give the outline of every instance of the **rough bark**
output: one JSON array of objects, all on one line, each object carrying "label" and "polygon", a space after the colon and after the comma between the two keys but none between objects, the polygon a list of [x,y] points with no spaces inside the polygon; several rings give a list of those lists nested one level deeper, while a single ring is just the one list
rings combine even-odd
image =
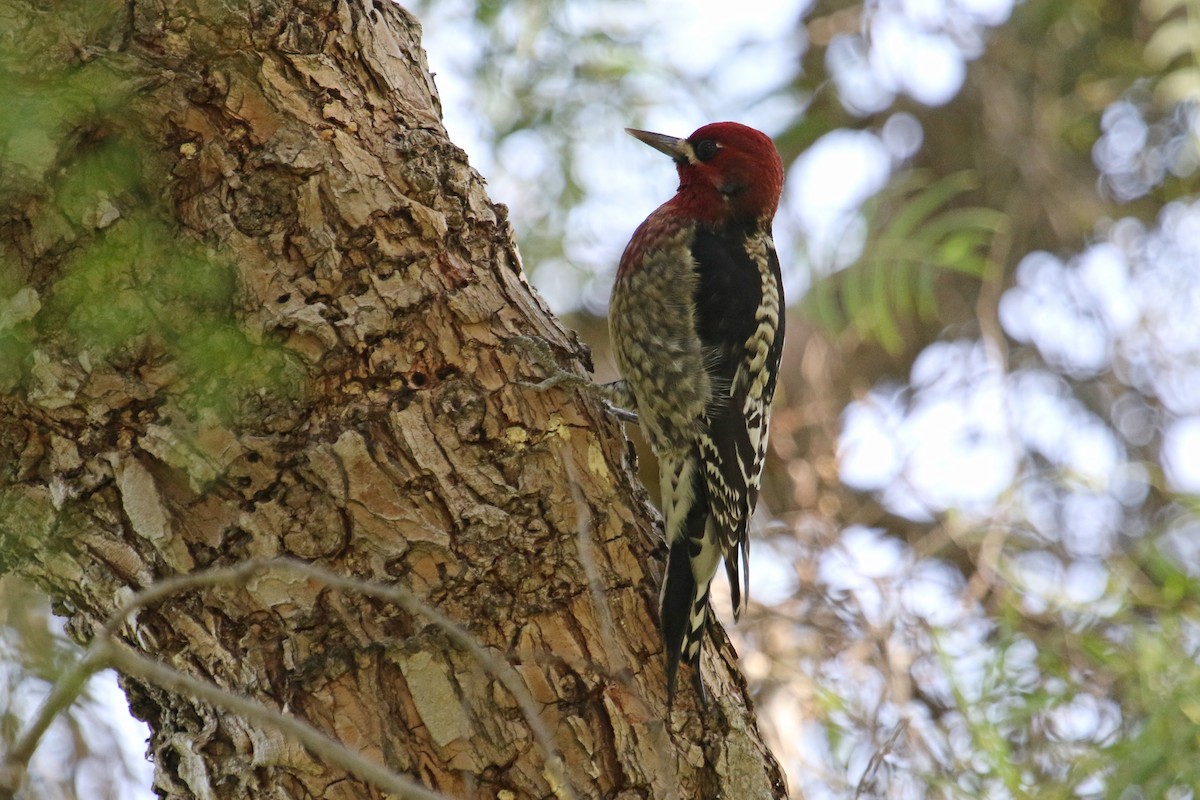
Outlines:
[{"label": "rough bark", "polygon": [[[655,604],[662,549],[619,426],[595,403],[574,393],[535,393],[513,382],[532,373],[502,345],[513,334],[542,335],[566,357],[580,348],[526,285],[503,207],[492,204],[463,152],[448,142],[414,18],[387,2],[167,2],[94,3],[86,24],[22,4],[19,28],[56,41],[53,55],[78,62],[111,61],[129,104],[54,152],[51,167],[65,166],[116,126],[136,130],[174,240],[195,243],[233,267],[232,319],[252,342],[279,344],[302,377],[295,387],[238,395],[233,418],[201,413],[187,405],[188,375],[150,330],[102,354],[42,321],[70,270],[71,255],[117,235],[134,202],[127,197],[64,198],[48,167],[0,206],[0,246],[18,281],[4,286],[36,328],[22,375],[0,395],[0,553],[4,568],[32,577],[55,597],[75,636],[85,642],[127,595],[164,577],[259,557],[292,556],[344,575],[403,585],[461,625],[523,677],[564,760],[569,785],[582,797],[779,797],[780,770],[761,742],[733,651],[721,635],[703,658],[714,706],[704,713],[686,696],[668,718]],[[553,797],[530,727],[496,679],[420,615],[314,583],[267,576],[241,586],[189,592],[142,611],[120,634],[129,645],[177,669],[294,714],[371,758],[453,797]],[[191,698],[126,679],[132,709],[151,724],[157,790],[164,797],[375,797],[381,792],[312,757],[303,747]],[[56,209],[69,201],[93,204],[70,225]],[[99,286],[88,301],[102,307],[111,300]],[[156,270],[188,269],[188,263],[167,261]]]}]

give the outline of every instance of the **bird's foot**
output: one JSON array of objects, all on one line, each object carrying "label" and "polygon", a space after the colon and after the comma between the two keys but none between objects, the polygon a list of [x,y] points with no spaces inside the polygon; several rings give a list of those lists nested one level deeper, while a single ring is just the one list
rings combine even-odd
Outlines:
[{"label": "bird's foot", "polygon": [[506,347],[516,353],[524,356],[541,368],[548,376],[540,381],[534,382],[520,380],[516,382],[520,385],[540,391],[545,391],[558,386],[573,388],[587,387],[595,389],[595,385],[586,378],[567,371],[558,366],[548,342],[544,338],[527,336],[516,336],[506,340]]},{"label": "bird's foot", "polygon": [[539,391],[545,391],[559,386],[582,389],[603,400],[611,413],[622,421],[638,423],[638,414],[624,406],[633,404],[633,399],[623,381],[602,385],[596,384],[584,377],[563,369],[558,364],[548,342],[540,337],[516,336],[506,340],[506,347],[537,365],[548,375],[538,382],[518,380],[519,385]]},{"label": "bird's foot", "polygon": [[619,420],[635,424],[639,424],[639,418],[637,413],[621,407],[614,405],[606,400],[607,410]]}]

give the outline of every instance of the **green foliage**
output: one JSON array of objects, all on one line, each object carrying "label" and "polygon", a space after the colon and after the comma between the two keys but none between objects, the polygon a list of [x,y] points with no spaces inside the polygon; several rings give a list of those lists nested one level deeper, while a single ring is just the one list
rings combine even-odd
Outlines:
[{"label": "green foliage", "polygon": [[[988,658],[982,661],[982,692],[967,693],[955,679],[955,660],[937,644],[943,634],[934,637],[943,674],[949,678],[953,702],[949,717],[959,720],[970,741],[970,749],[959,749],[967,761],[948,770],[944,764],[923,779],[943,797],[966,798],[997,795],[1019,798],[1164,798],[1188,796],[1179,792],[1200,784],[1200,675],[1194,632],[1200,621],[1194,599],[1200,591],[1198,582],[1177,572],[1168,580],[1188,582],[1191,601],[1168,605],[1165,593],[1154,598],[1164,614],[1153,621],[1132,606],[1111,619],[1094,619],[1081,629],[1031,632],[1021,617],[1019,593],[1011,593],[994,633]],[[1097,704],[1119,699],[1120,705],[1107,707],[1119,717],[1103,725],[1092,718]],[[1015,669],[1008,664],[1009,654],[1021,650]],[[1025,663],[1031,650],[1037,654],[1032,668]]]},{"label": "green foliage", "polygon": [[87,367],[109,361],[133,368],[151,367],[167,379],[172,397],[190,416],[213,412],[226,424],[235,423],[250,397],[264,393],[286,398],[297,396],[303,375],[299,361],[277,346],[252,340],[236,323],[236,268],[181,232],[160,205],[164,175],[151,146],[131,124],[138,81],[117,51],[105,51],[102,58],[78,57],[92,46],[87,44],[47,69],[47,48],[62,46],[62,29],[83,38],[104,36],[104,26],[114,24],[114,7],[104,2],[67,7],[53,20],[29,21],[34,10],[16,2],[0,2],[0,84],[6,88],[0,109],[0,207],[28,220],[32,245],[41,251],[34,266],[27,251],[0,252],[0,392],[28,388],[38,351],[51,360],[76,359]]},{"label": "green foliage", "polygon": [[[103,131],[105,124],[119,124],[133,88],[130,78],[117,72],[120,59],[110,54],[108,58],[83,61],[54,50],[62,47],[61,31],[72,30],[79,36],[100,35],[100,25],[113,22],[111,4],[102,1],[92,4],[69,4],[53,9],[63,17],[47,25],[23,3],[0,2],[0,86],[4,87],[4,102],[0,104],[0,172],[5,178],[0,184],[0,201],[11,200],[37,187],[69,145],[83,146],[90,135]],[[76,178],[96,171],[84,168]]]},{"label": "green foliage", "polygon": [[1062,637],[1063,645],[1041,649],[1042,668],[1081,690],[1107,688],[1107,695],[1120,699],[1122,720],[1119,732],[1103,742],[1093,743],[1075,758],[1070,772],[1073,779],[1102,774],[1107,798],[1118,800],[1134,795],[1149,798],[1185,797],[1185,790],[1200,786],[1200,643],[1195,638],[1200,626],[1200,582],[1153,548],[1146,548],[1133,570],[1141,575],[1131,592],[1132,603],[1115,618]]},{"label": "green foliage", "polygon": [[1185,646],[1184,626],[1197,623],[1194,618],[1186,622],[1177,611],[1163,616],[1159,624],[1134,628],[1128,647],[1105,658],[1105,664],[1119,676],[1123,692],[1125,713],[1133,718],[1126,735],[1104,750],[1098,762],[1109,766],[1109,796],[1115,800],[1125,796],[1130,787],[1137,787],[1147,797],[1169,797],[1171,792],[1200,786],[1200,665],[1196,664],[1194,648]]},{"label": "green foliage", "polygon": [[[17,387],[26,376],[33,357],[33,330],[31,322],[40,307],[36,292],[26,287],[6,297],[0,296],[0,391],[10,391]],[[0,274],[4,271],[0,264]]]},{"label": "green foliage", "polygon": [[877,342],[893,355],[904,351],[903,324],[916,319],[928,322],[937,315],[936,282],[940,273],[952,272],[982,280],[989,268],[988,252],[993,239],[1008,230],[1005,214],[989,208],[952,205],[975,185],[969,173],[958,173],[933,181],[927,173],[917,171],[897,179],[865,206],[864,212],[873,223],[861,259],[845,269],[817,280],[805,300],[805,314],[836,334],[850,328],[862,339]]},{"label": "green foliage", "polygon": [[234,316],[235,272],[232,265],[203,251],[198,245],[178,236],[170,224],[143,210],[121,219],[64,260],[58,280],[50,289],[44,310],[37,317],[34,324],[41,341],[66,340],[72,349],[91,360],[141,361],[174,371],[179,403],[190,412],[214,411],[227,423],[236,422],[240,403],[259,390],[294,397],[302,379],[298,363],[279,347],[253,342],[237,324]]}]

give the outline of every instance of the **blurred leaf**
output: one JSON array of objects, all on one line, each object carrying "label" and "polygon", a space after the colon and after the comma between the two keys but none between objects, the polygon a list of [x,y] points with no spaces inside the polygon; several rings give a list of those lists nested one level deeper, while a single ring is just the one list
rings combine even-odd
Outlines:
[{"label": "blurred leaf", "polygon": [[1142,0],[1141,5],[1141,9],[1148,19],[1154,21],[1165,17],[1176,10],[1185,8],[1188,0]]},{"label": "blurred leaf", "polygon": [[1200,21],[1193,21],[1185,17],[1168,21],[1157,28],[1145,47],[1145,59],[1151,66],[1161,69],[1166,67],[1179,58],[1192,55],[1200,45]]},{"label": "blurred leaf", "polygon": [[1144,797],[1169,797],[1171,792],[1200,786],[1200,726],[1194,716],[1195,698],[1200,697],[1200,666],[1196,663],[1195,654],[1182,647],[1181,619],[1169,615],[1157,626],[1139,626],[1135,629],[1128,658],[1113,662],[1123,683],[1128,735],[1121,737],[1097,757],[1097,766],[1105,764],[1110,771],[1106,782],[1109,788],[1106,796],[1118,800],[1127,796],[1130,789],[1140,789]]},{"label": "blurred leaf", "polygon": [[1162,103],[1169,106],[1186,102],[1200,102],[1200,67],[1188,67],[1171,72],[1161,79],[1156,89],[1156,94]]},{"label": "blurred leaf", "polygon": [[894,356],[905,349],[902,327],[917,318],[929,320],[936,315],[936,280],[939,273],[954,272],[979,279],[987,268],[987,253],[995,236],[1007,231],[1008,220],[1002,212],[982,207],[946,207],[975,186],[970,173],[957,173],[931,183],[928,174],[915,172],[902,176],[868,204],[866,211],[873,222],[863,254],[855,264],[817,281],[805,301],[807,311],[836,334],[849,326],[863,340],[876,342]]}]

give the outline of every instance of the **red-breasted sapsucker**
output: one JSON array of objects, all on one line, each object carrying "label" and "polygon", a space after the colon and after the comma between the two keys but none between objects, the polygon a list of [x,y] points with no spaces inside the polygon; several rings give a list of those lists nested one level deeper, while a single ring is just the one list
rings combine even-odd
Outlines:
[{"label": "red-breasted sapsucker", "polygon": [[783,164],[771,139],[757,130],[730,121],[703,126],[685,139],[631,129],[628,133],[675,160],[680,181],[677,193],[642,222],[623,253],[611,298],[609,324],[616,361],[624,381],[607,386],[609,399],[636,412],[645,436],[660,461],[661,497],[669,554],[661,598],[661,623],[667,657],[668,695],[673,699],[679,661],[690,663],[697,692],[705,699],[699,660],[708,611],[710,585],[722,558],[729,578],[735,619],[744,608],[748,577],[748,528],[758,495],[784,335],[784,297],[771,228],[782,188]]},{"label": "red-breasted sapsucker", "polygon": [[730,121],[703,126],[685,139],[629,129],[630,134],[675,160],[680,181],[676,195],[651,214],[635,232],[621,259],[610,303],[610,333],[621,380],[598,387],[557,367],[546,341],[516,336],[511,342],[552,373],[534,388],[582,384],[598,390],[624,419],[637,419],[660,462],[661,497],[669,554],[661,598],[661,623],[667,657],[668,698],[673,702],[679,661],[690,663],[698,695],[706,700],[699,659],[708,614],[709,588],[722,558],[729,578],[735,619],[744,607],[748,578],[748,526],[757,500],[784,334],[784,299],[771,226],[782,188],[783,168],[777,149],[764,133]]}]

